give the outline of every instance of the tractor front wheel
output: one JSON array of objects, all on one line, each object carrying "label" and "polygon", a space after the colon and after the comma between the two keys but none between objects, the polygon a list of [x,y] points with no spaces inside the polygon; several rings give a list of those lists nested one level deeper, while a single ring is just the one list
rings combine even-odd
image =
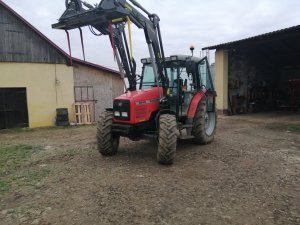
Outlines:
[{"label": "tractor front wheel", "polygon": [[213,141],[216,130],[217,120],[217,116],[216,112],[207,112],[206,100],[202,99],[199,103],[194,120],[193,134],[195,137],[195,141],[197,144],[201,144],[205,145],[210,143]]},{"label": "tractor front wheel", "polygon": [[98,123],[97,130],[97,144],[99,152],[104,156],[111,156],[117,154],[119,143],[120,138],[118,135],[114,135],[112,132],[113,112],[106,111],[101,114],[100,119]]},{"label": "tractor front wheel", "polygon": [[160,116],[159,121],[159,142],[157,155],[157,159],[160,164],[169,165],[173,164],[175,156],[177,143],[177,124],[175,116],[167,114],[164,114]]}]

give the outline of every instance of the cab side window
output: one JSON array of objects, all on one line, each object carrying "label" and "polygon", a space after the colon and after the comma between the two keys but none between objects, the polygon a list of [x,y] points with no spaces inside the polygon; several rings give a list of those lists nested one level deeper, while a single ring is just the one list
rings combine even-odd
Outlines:
[{"label": "cab side window", "polygon": [[211,90],[213,87],[210,79],[209,70],[207,62],[207,60],[203,60],[203,61],[199,63],[198,68],[199,77],[200,85],[203,88],[207,90]]},{"label": "cab side window", "polygon": [[143,82],[142,89],[147,89],[152,88],[156,84],[155,80],[155,76],[154,74],[152,65],[148,64],[150,65],[145,65],[143,75]]}]

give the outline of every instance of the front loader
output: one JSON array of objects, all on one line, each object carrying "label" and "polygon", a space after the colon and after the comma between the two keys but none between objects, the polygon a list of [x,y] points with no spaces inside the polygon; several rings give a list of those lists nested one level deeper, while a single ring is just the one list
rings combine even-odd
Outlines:
[{"label": "front loader", "polygon": [[[97,142],[100,153],[105,156],[115,155],[118,151],[120,137],[126,137],[133,141],[137,141],[147,137],[158,139],[157,161],[162,164],[172,164],[174,161],[178,139],[189,139],[198,144],[207,144],[213,141],[216,129],[217,118],[216,111],[216,95],[211,76],[207,58],[200,58],[183,55],[175,55],[165,58],[158,16],[150,13],[134,0],[103,0],[94,6],[79,0],[66,0],[67,9],[56,24],[52,25],[53,28],[60,29],[67,31],[87,26],[96,35],[105,35],[109,36],[115,57],[122,77],[126,86],[125,94],[113,100],[113,108],[106,109],[99,118],[97,130]],[[130,28],[131,22],[139,28],[144,30],[146,42],[149,50],[149,58],[142,59],[143,68],[141,76],[136,75],[136,63],[132,55],[131,34]],[[126,24],[129,28],[127,36],[125,28]]]}]

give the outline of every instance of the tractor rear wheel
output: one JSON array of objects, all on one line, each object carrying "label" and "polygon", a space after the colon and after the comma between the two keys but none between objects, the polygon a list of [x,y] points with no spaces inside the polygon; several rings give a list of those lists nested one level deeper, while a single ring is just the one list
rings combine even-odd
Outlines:
[{"label": "tractor rear wheel", "polygon": [[158,146],[157,159],[160,164],[169,165],[173,164],[176,152],[177,140],[177,124],[175,116],[167,114],[164,114],[160,116],[159,121],[159,142]]},{"label": "tractor rear wheel", "polygon": [[197,144],[201,144],[205,145],[210,143],[213,141],[216,130],[217,120],[217,113],[215,112],[207,112],[206,102],[207,101],[203,98],[199,103],[194,120],[193,134],[195,137],[195,141]]},{"label": "tractor rear wheel", "polygon": [[111,156],[117,154],[119,143],[120,137],[117,135],[112,134],[112,132],[113,112],[106,111],[101,114],[100,119],[98,123],[97,130],[97,143],[98,149],[101,154],[105,156]]}]

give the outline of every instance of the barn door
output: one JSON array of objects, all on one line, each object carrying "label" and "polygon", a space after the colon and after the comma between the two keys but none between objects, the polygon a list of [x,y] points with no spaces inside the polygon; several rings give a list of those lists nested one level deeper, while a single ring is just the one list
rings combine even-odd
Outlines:
[{"label": "barn door", "polygon": [[23,127],[28,127],[29,123],[28,122],[28,114],[27,103],[26,88],[0,88],[0,129],[5,129]]}]

